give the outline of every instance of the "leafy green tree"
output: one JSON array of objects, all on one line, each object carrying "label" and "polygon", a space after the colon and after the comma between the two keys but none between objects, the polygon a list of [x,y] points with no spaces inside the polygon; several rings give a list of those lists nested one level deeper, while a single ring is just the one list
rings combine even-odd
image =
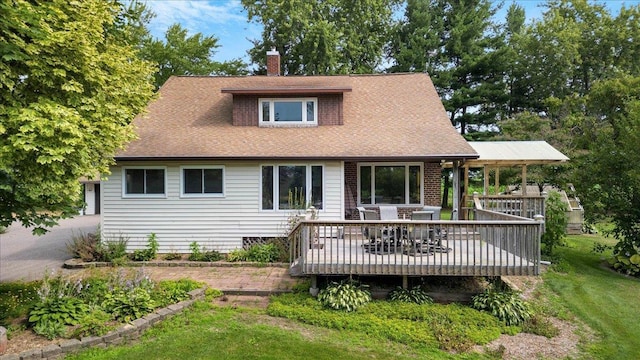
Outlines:
[{"label": "leafy green tree", "polygon": [[584,156],[578,159],[579,163],[576,173],[576,180],[587,219],[592,221],[603,218],[610,218],[615,225],[613,234],[618,241],[614,249],[615,253],[630,256],[638,252],[640,245],[640,167],[640,153],[637,148],[640,143],[640,76],[623,75],[610,79],[594,83],[587,101],[589,114],[583,123],[593,129],[584,133],[592,145]]},{"label": "leafy green tree", "polygon": [[17,220],[25,226],[35,225],[34,233],[43,233],[46,227],[54,225],[57,219],[77,213],[81,198],[79,178],[83,176],[93,177],[98,173],[107,173],[115,153],[135,136],[130,122],[146,105],[153,95],[153,86],[150,82],[153,70],[150,64],[139,59],[136,51],[122,35],[130,31],[129,27],[116,20],[127,18],[122,3],[117,1],[92,0],[73,2],[58,0],[38,2],[22,0],[0,2],[0,139],[0,226],[6,226]]},{"label": "leafy green tree", "polygon": [[412,0],[407,2],[405,18],[396,30],[391,43],[389,55],[393,58],[394,64],[390,71],[421,71],[425,70],[429,72],[449,114],[452,124],[460,128],[462,134],[472,131],[482,131],[485,126],[495,123],[499,111],[507,101],[507,93],[504,81],[506,47],[503,36],[498,30],[492,19],[496,11],[488,0]]},{"label": "leafy green tree", "polygon": [[265,73],[266,52],[274,48],[280,52],[284,75],[317,75],[355,73],[372,73],[380,65],[391,27],[393,10],[397,0],[242,0],[243,5],[247,11],[249,20],[263,25],[262,38],[253,41],[254,46],[249,52],[252,62],[259,65],[258,73]]},{"label": "leafy green tree", "polygon": [[169,27],[165,34],[165,40],[155,40],[148,37],[142,41],[141,58],[159,65],[155,77],[154,83],[157,89],[172,75],[233,75],[246,74],[245,65],[240,59],[222,62],[212,60],[215,49],[219,47],[217,38],[213,36],[204,36],[200,33],[191,36],[187,36],[187,30],[182,28],[178,23]]}]

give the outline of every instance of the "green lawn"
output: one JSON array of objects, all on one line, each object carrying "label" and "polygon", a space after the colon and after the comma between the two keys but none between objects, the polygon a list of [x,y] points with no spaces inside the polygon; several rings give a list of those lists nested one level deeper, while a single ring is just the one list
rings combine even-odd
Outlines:
[{"label": "green lawn", "polygon": [[[490,355],[470,354],[452,354],[442,351],[431,341],[394,341],[391,337],[375,336],[375,329],[346,330],[347,326],[341,326],[338,319],[329,328],[304,324],[297,321],[268,316],[264,310],[222,308],[203,302],[151,329],[136,344],[105,349],[93,349],[72,357],[76,359],[270,359],[295,358],[326,359],[413,359],[418,358],[441,359],[486,359]],[[640,300],[640,280],[614,273],[604,265],[603,255],[592,253],[593,244],[597,242],[612,245],[614,241],[598,235],[568,236],[567,245],[556,249],[556,253],[562,260],[543,275],[545,282],[537,293],[539,307],[562,318],[579,320],[589,326],[596,334],[584,348],[586,357],[597,359],[629,359],[640,358]],[[23,289],[11,290],[8,283],[1,289],[6,296],[2,307],[17,309],[25,304],[15,301]],[[31,289],[26,299],[32,298]]]},{"label": "green lawn", "polygon": [[419,344],[408,346],[388,341],[368,338],[361,333],[343,330],[339,331],[301,324],[290,320],[268,317],[263,311],[244,309],[219,308],[203,303],[199,303],[194,308],[174,317],[147,332],[142,341],[132,346],[122,346],[106,349],[93,349],[69,358],[74,359],[237,359],[325,359],[329,360],[348,359],[414,359],[418,358],[439,359],[486,359],[487,357],[474,354],[456,356],[439,350]]},{"label": "green lawn", "polygon": [[602,255],[591,252],[595,241],[612,245],[616,242],[598,235],[583,235],[581,236],[568,236],[566,247],[558,247],[556,251],[563,258],[564,266],[568,268],[567,273],[551,272],[545,274],[545,287],[558,297],[554,301],[556,306],[566,308],[595,331],[603,340],[587,347],[588,352],[594,357],[600,359],[640,359],[640,288],[640,281],[614,272],[603,265]]}]

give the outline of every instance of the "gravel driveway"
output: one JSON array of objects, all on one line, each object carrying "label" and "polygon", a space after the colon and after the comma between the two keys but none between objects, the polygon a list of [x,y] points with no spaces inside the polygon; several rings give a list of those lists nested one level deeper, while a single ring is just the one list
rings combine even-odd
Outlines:
[{"label": "gravel driveway", "polygon": [[33,235],[30,228],[25,228],[16,223],[11,225],[4,234],[0,234],[0,282],[23,280],[32,280],[41,279],[45,271],[61,269],[63,262],[71,257],[66,251],[66,245],[74,233],[85,232],[94,232],[99,224],[101,215],[89,215],[87,216],[78,216],[74,218],[61,220],[58,226],[53,227],[45,235],[39,236]]}]

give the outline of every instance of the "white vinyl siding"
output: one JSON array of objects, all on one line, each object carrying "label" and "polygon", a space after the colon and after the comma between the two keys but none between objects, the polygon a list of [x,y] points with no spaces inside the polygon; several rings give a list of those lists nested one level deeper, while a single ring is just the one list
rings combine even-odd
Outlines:
[{"label": "white vinyl siding", "polygon": [[[166,171],[166,198],[131,197],[123,196],[123,166],[115,166],[111,168],[112,173],[102,184],[102,231],[106,240],[122,236],[129,239],[129,250],[145,248],[148,234],[153,232],[157,235],[161,252],[177,251],[182,252],[189,252],[189,244],[194,241],[207,248],[225,252],[241,247],[243,237],[271,237],[284,235],[286,221],[291,212],[285,211],[276,211],[266,212],[261,210],[261,163],[255,162],[204,163],[200,162],[167,162],[162,164]],[[202,167],[208,165],[224,166],[224,197],[181,197],[181,168]],[[314,162],[307,165],[322,165],[324,170],[324,208],[319,213],[320,219],[337,220],[343,219],[344,209],[342,202],[343,171],[342,162],[330,162],[320,163]],[[127,162],[126,167],[151,167],[157,163]]]}]

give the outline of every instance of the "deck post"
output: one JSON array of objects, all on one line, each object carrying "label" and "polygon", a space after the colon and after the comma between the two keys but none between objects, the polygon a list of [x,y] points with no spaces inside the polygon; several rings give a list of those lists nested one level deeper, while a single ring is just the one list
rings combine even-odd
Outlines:
[{"label": "deck post", "polygon": [[406,290],[407,288],[408,290],[408,277],[407,275],[403,275],[402,278],[402,288]]},{"label": "deck post", "polygon": [[311,275],[311,286],[309,290],[310,294],[315,297],[318,295],[319,291],[318,287],[317,286],[317,275]]}]

